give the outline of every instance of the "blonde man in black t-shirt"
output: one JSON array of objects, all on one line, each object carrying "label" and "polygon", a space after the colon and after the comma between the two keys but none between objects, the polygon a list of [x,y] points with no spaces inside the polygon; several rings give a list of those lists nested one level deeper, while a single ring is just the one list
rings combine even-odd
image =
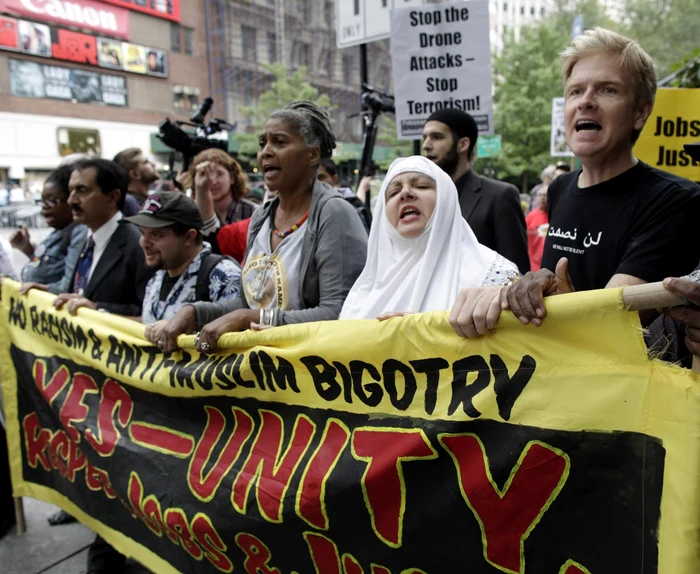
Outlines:
[{"label": "blonde man in black t-shirt", "polygon": [[[526,274],[521,281],[493,296],[500,297],[502,308],[510,308],[522,323],[540,325],[545,315],[543,296],[579,290],[613,288],[662,280],[667,277],[684,275],[694,269],[700,257],[700,243],[694,239],[694,229],[700,219],[700,186],[642,163],[633,155],[633,147],[652,111],[657,85],[656,71],[651,57],[634,41],[608,30],[596,28],[577,37],[561,55],[565,94],[565,122],[567,143],[581,163],[582,169],[558,177],[549,188],[549,228],[540,271]],[[484,322],[489,303],[480,301],[475,310],[460,314],[460,321],[478,324]],[[648,322],[654,315],[645,315],[641,321]]]}]

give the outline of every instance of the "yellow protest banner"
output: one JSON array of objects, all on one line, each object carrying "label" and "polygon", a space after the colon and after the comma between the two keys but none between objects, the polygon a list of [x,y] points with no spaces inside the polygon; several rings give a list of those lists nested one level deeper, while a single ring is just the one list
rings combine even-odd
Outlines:
[{"label": "yellow protest banner", "polygon": [[49,294],[33,291],[20,296],[17,283],[6,281],[2,285],[0,363],[14,494],[36,497],[62,506],[116,547],[158,573],[207,572],[354,574],[440,574],[445,572],[590,574],[604,572],[684,574],[700,572],[700,380],[695,373],[648,358],[637,316],[621,309],[621,291],[609,290],[553,297],[547,302],[548,316],[542,328],[524,327],[507,314],[491,336],[471,341],[455,336],[442,313],[421,314],[388,321],[326,322],[225,335],[221,355],[199,355],[187,337],[183,349],[167,358],[142,338],[141,324],[84,309],[75,318],[52,307]]},{"label": "yellow protest banner", "polygon": [[692,159],[683,148],[684,144],[700,142],[700,89],[661,88],[657,92],[655,104],[651,115],[634,149],[635,154],[638,158],[651,166],[700,183],[700,162]]}]

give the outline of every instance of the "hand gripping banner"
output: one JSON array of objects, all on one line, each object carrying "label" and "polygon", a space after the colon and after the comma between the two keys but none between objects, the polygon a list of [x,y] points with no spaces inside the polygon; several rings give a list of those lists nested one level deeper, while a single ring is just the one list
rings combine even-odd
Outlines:
[{"label": "hand gripping banner", "polygon": [[548,300],[548,316],[542,328],[524,327],[506,314],[493,335],[475,341],[456,337],[441,312],[385,321],[325,322],[224,336],[222,355],[200,356],[186,336],[183,350],[167,358],[143,339],[141,324],[84,309],[74,318],[51,307],[52,297],[39,291],[20,296],[16,282],[4,281],[2,291],[2,382],[15,495],[36,497],[60,505],[119,549],[158,573],[231,572],[266,574],[625,573],[700,573],[700,395],[697,375],[647,358],[637,315],[622,310],[620,291],[610,290],[559,296]]}]

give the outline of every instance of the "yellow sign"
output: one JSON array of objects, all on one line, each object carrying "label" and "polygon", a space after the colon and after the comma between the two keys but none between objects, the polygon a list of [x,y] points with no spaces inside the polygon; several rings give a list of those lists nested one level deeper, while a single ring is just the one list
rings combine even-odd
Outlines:
[{"label": "yellow sign", "polygon": [[331,321],[225,335],[220,355],[201,355],[193,349],[193,337],[182,337],[183,350],[166,357],[144,339],[142,324],[84,309],[75,317],[53,308],[50,294],[34,291],[20,296],[17,282],[3,281],[0,308],[0,370],[14,493],[55,503],[155,572],[290,572],[326,574],[437,574],[446,572],[688,574],[700,572],[700,377],[689,371],[648,358],[637,315],[622,310],[620,290],[603,290],[552,297],[547,303],[548,316],[542,328],[521,325],[511,314],[504,315],[493,335],[472,341],[454,335],[443,312],[428,313],[385,321]]},{"label": "yellow sign", "polygon": [[649,119],[634,149],[635,154],[638,158],[651,166],[700,183],[700,162],[692,159],[683,148],[684,144],[700,142],[700,89],[685,89],[663,88],[657,91],[655,106]]}]

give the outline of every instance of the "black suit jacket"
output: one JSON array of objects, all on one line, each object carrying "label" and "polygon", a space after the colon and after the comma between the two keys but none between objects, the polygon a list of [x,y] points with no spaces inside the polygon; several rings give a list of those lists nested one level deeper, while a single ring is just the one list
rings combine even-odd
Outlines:
[{"label": "black suit jacket", "polygon": [[139,244],[140,233],[135,225],[124,223],[119,225],[110,239],[89,280],[84,296],[97,304],[98,309],[104,309],[113,313],[128,316],[141,316],[145,287],[152,273],[146,266],[143,252]]},{"label": "black suit jacket", "polygon": [[526,224],[517,188],[510,184],[480,176],[470,169],[456,183],[461,211],[480,243],[492,249],[507,259],[515,263],[523,274],[530,270],[527,242]]}]

